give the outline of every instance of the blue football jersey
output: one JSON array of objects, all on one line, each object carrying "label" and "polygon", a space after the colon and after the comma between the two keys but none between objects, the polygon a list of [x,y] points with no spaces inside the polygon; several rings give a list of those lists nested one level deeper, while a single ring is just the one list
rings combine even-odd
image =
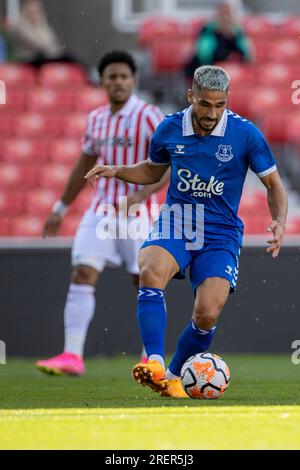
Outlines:
[{"label": "blue football jersey", "polygon": [[241,245],[243,232],[243,223],[237,214],[246,175],[249,167],[260,177],[265,176],[276,170],[276,163],[271,150],[263,135],[254,124],[229,110],[225,110],[218,124],[209,136],[200,136],[194,133],[192,122],[192,106],[183,111],[167,116],[155,131],[150,146],[149,159],[152,164],[171,164],[171,178],[166,203],[170,206],[174,204],[191,205],[195,208],[200,204],[204,206],[204,241],[208,242],[216,240],[232,240]]}]

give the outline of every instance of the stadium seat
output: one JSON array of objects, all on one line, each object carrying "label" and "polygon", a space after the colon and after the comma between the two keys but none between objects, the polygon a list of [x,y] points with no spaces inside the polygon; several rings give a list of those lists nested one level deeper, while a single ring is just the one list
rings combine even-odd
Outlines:
[{"label": "stadium seat", "polygon": [[25,196],[25,202],[24,206],[27,214],[37,216],[41,216],[45,217],[50,211],[54,203],[58,199],[59,195],[58,191],[53,191],[45,189],[34,189],[27,192]]},{"label": "stadium seat", "polygon": [[35,85],[37,78],[36,72],[35,68],[27,65],[21,65],[9,63],[0,64],[0,80],[4,81],[8,89],[9,88],[16,87],[21,87],[23,91],[24,89],[29,88]]},{"label": "stadium seat", "polygon": [[300,34],[300,16],[296,16],[294,17],[286,18],[286,19],[280,27],[279,30],[281,37],[286,38],[299,38]]},{"label": "stadium seat", "polygon": [[257,76],[258,84],[265,87],[272,86],[270,87],[279,86],[286,86],[291,91],[291,84],[296,78],[300,77],[300,66],[296,65],[281,63],[277,63],[270,63],[259,66],[257,72]]},{"label": "stadium seat", "polygon": [[55,112],[60,113],[65,112],[69,112],[73,110],[74,99],[73,92],[68,90],[56,90],[49,88],[37,88],[30,91],[27,96],[27,110],[34,112]]},{"label": "stadium seat", "polygon": [[102,88],[88,87],[84,87],[74,93],[74,109],[83,112],[87,112],[87,113],[100,106],[106,105],[108,102],[108,97],[106,91]]},{"label": "stadium seat", "polygon": [[14,122],[14,127],[15,135],[22,137],[27,137],[36,138],[40,137],[47,136],[47,138],[53,137],[59,137],[61,134],[61,120],[60,116],[56,115],[46,115],[39,113],[29,113],[24,113],[17,117]]},{"label": "stadium seat", "polygon": [[259,119],[262,113],[268,112],[274,110],[275,112],[279,110],[287,110],[293,106],[291,99],[291,90],[284,88],[266,87],[262,86],[249,90],[248,95],[248,108],[249,114],[253,120]]},{"label": "stadium seat", "polygon": [[40,184],[41,188],[49,189],[54,190],[61,190],[66,183],[70,174],[70,169],[67,165],[53,164],[45,164],[40,169]]},{"label": "stadium seat", "polygon": [[23,191],[13,191],[5,190],[7,191],[0,190],[0,217],[6,216],[11,217],[24,213],[24,200],[25,196]]},{"label": "stadium seat", "polygon": [[26,94],[24,90],[18,90],[13,88],[11,89],[8,88],[6,91],[6,100],[5,104],[0,104],[0,113],[3,114],[14,114],[25,111],[26,107]]},{"label": "stadium seat", "polygon": [[151,47],[153,41],[157,39],[171,38],[176,40],[180,37],[182,37],[185,35],[184,30],[185,28],[183,24],[173,19],[164,19],[157,17],[151,17],[142,22],[139,28],[138,38],[138,42],[141,47]]},{"label": "stadium seat", "polygon": [[43,162],[47,161],[49,156],[48,147],[48,140],[42,139],[33,140],[21,138],[13,138],[4,140],[0,149],[0,156],[2,160],[8,163],[23,162],[35,163]]},{"label": "stadium seat", "polygon": [[237,85],[231,88],[228,100],[228,105],[229,109],[238,114],[245,117],[249,117],[249,94],[247,89],[245,88],[240,88],[239,89]]},{"label": "stadium seat", "polygon": [[286,126],[286,138],[288,142],[293,143],[299,143],[300,141],[300,111],[292,113],[289,117],[289,118],[288,122]]},{"label": "stadium seat", "polygon": [[60,235],[65,236],[74,236],[79,224],[81,217],[80,215],[76,215],[72,216],[71,214],[67,215],[63,222],[62,228],[60,234]]},{"label": "stadium seat", "polygon": [[13,116],[9,115],[0,114],[0,137],[3,138],[9,137],[13,135],[13,128],[14,120]]},{"label": "stadium seat", "polygon": [[300,119],[300,113],[296,111],[276,113],[273,112],[266,113],[262,116],[261,125],[261,129],[266,137],[270,143],[278,144],[282,144],[286,142],[287,138],[288,128],[290,128],[290,123],[294,122],[294,119]]},{"label": "stadium seat", "polygon": [[194,48],[194,41],[190,39],[180,39],[175,41],[174,39],[156,39],[152,42],[151,49],[151,56],[152,68],[156,73],[165,72],[173,72],[177,71],[182,70],[185,65],[191,56],[193,52]]},{"label": "stadium seat", "polygon": [[25,216],[17,217],[13,218],[11,222],[11,233],[13,236],[26,237],[41,237],[43,229],[44,222],[44,218],[34,217],[26,215]]},{"label": "stadium seat", "polygon": [[197,17],[199,18],[194,18],[190,20],[185,24],[184,28],[186,36],[191,39],[196,40],[206,20],[202,17]]},{"label": "stadium seat", "polygon": [[91,203],[92,198],[92,194],[93,194],[89,187],[86,187],[80,194],[72,206],[72,208],[76,214],[82,215],[85,210],[87,210]]},{"label": "stadium seat", "polygon": [[244,18],[242,23],[244,28],[245,33],[251,38],[261,38],[265,40],[273,38],[276,34],[277,30],[277,26],[275,24],[265,17],[256,15],[249,15]]},{"label": "stadium seat", "polygon": [[12,235],[11,230],[11,218],[3,216],[2,218],[0,215],[0,237],[7,237],[11,235]]},{"label": "stadium seat", "polygon": [[62,63],[53,63],[42,66],[39,75],[39,82],[42,86],[59,88],[58,87],[68,88],[67,89],[77,88],[85,84],[87,81],[85,73],[82,67],[78,65],[74,64]]},{"label": "stadium seat", "polygon": [[63,135],[67,137],[78,138],[80,139],[86,128],[87,120],[87,113],[74,112],[76,113],[71,113],[63,119],[63,128],[64,130]]},{"label": "stadium seat", "polygon": [[29,164],[22,165],[18,164],[0,163],[0,175],[1,187],[7,189],[26,189],[34,187],[38,181],[38,167],[35,165],[27,165]]},{"label": "stadium seat", "polygon": [[225,69],[230,76],[231,84],[233,86],[240,86],[251,85],[255,84],[256,80],[256,70],[253,66],[247,65],[242,64],[234,62],[223,62],[215,64]]},{"label": "stadium seat", "polygon": [[50,158],[53,162],[72,165],[77,161],[81,152],[81,144],[80,139],[61,138],[53,141],[50,145],[49,154],[50,154]]},{"label": "stadium seat", "polygon": [[289,38],[283,38],[272,41],[272,47],[270,47],[267,56],[271,62],[275,57],[277,62],[282,62],[299,63],[300,57],[300,50],[299,43],[300,43],[299,39]]},{"label": "stadium seat", "polygon": [[[267,41],[259,37],[253,37],[255,38],[251,38],[252,51],[253,59],[255,64],[265,64],[269,59],[269,55],[270,43]],[[276,60],[276,58],[274,59],[272,60]]]}]

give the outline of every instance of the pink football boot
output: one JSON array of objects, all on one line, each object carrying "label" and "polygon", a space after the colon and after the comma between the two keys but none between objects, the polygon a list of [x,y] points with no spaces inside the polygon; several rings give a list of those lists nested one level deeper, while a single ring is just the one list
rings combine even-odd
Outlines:
[{"label": "pink football boot", "polygon": [[60,375],[80,376],[85,373],[85,368],[83,359],[79,356],[71,353],[63,353],[47,360],[41,360],[36,363],[37,368],[41,371],[47,374],[56,375]]}]

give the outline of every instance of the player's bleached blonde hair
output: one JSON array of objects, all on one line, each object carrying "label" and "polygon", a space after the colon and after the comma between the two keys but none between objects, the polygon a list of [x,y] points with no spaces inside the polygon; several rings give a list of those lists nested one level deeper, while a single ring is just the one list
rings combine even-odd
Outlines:
[{"label": "player's bleached blonde hair", "polygon": [[194,85],[199,89],[206,89],[211,90],[228,92],[230,80],[228,73],[222,68],[217,66],[210,65],[206,65],[197,68],[194,73],[193,81],[193,85]]}]

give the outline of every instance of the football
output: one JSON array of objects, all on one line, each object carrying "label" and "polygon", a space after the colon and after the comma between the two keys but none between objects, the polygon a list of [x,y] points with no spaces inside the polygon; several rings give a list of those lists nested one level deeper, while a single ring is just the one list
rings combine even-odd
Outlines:
[{"label": "football", "polygon": [[230,372],[228,367],[224,360],[215,354],[207,353],[199,353],[189,358],[184,364],[181,370],[181,377],[183,388],[191,399],[217,399],[223,394],[228,387],[230,380]]}]

